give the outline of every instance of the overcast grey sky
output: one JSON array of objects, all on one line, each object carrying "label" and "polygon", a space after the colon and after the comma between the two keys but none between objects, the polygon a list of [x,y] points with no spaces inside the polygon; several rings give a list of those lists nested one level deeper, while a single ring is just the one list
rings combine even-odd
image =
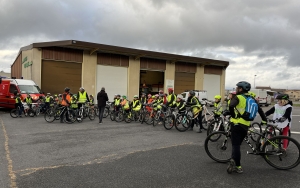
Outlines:
[{"label": "overcast grey sky", "polygon": [[20,48],[33,43],[71,39],[141,49],[224,60],[229,61],[230,65],[226,73],[226,88],[233,88],[238,81],[245,80],[253,84],[256,75],[256,86],[270,86],[274,88],[300,88],[300,9],[300,0],[229,0],[223,1],[201,0],[0,0],[0,70],[10,71],[10,66],[13,62]]}]

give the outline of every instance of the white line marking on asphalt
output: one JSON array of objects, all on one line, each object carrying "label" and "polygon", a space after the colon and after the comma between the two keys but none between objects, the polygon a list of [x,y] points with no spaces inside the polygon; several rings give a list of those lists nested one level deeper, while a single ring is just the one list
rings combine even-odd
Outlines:
[{"label": "white line marking on asphalt", "polygon": [[300,115],[291,115],[294,116],[300,116]]}]

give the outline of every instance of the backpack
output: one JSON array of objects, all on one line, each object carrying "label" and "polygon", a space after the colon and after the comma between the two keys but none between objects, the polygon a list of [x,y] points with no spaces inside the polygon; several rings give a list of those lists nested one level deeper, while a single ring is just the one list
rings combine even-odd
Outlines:
[{"label": "backpack", "polygon": [[255,118],[258,111],[258,105],[253,97],[249,96],[242,95],[246,100],[246,106],[245,111],[243,115],[240,114],[238,110],[237,111],[240,117],[247,121],[253,121]]}]

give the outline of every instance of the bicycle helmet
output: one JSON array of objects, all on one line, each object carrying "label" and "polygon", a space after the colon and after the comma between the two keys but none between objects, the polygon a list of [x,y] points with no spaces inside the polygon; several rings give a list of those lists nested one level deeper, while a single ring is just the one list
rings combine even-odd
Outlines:
[{"label": "bicycle helmet", "polygon": [[121,97],[124,99],[128,98],[124,95]]},{"label": "bicycle helmet", "polygon": [[154,95],[150,98],[155,99],[155,95]]},{"label": "bicycle helmet", "polygon": [[79,90],[84,90],[84,88],[82,87],[80,87]]},{"label": "bicycle helmet", "polygon": [[117,97],[121,97],[121,95],[119,94],[116,95]]},{"label": "bicycle helmet", "polygon": [[184,97],[180,94],[178,94],[177,96],[177,100],[178,99],[182,100],[183,98]]},{"label": "bicycle helmet", "polygon": [[152,95],[150,94],[148,94],[148,97],[152,97]]},{"label": "bicycle helmet", "polygon": [[280,94],[276,96],[276,99],[280,100],[284,99],[282,100],[289,100],[289,95],[287,94]]},{"label": "bicycle helmet", "polygon": [[158,93],[157,95],[156,93],[155,97],[159,97]]},{"label": "bicycle helmet", "polygon": [[47,93],[47,95],[52,95],[49,93]]},{"label": "bicycle helmet", "polygon": [[163,90],[159,90],[159,93],[163,93]]},{"label": "bicycle helmet", "polygon": [[138,95],[134,95],[134,98],[138,98]]},{"label": "bicycle helmet", "polygon": [[168,88],[168,92],[173,92],[173,88]]},{"label": "bicycle helmet", "polygon": [[252,92],[248,92],[249,95],[254,98],[256,97],[256,94]]},{"label": "bicycle helmet", "polygon": [[236,91],[232,91],[228,94],[231,94],[236,95]]},{"label": "bicycle helmet", "polygon": [[241,81],[239,82],[235,85],[241,88],[245,91],[249,91],[251,88],[251,84],[245,81]]},{"label": "bicycle helmet", "polygon": [[221,97],[220,95],[215,95],[214,97],[215,99],[219,99],[220,101]]},{"label": "bicycle helmet", "polygon": [[191,96],[195,96],[195,92],[192,90],[190,90],[189,93]]},{"label": "bicycle helmet", "polygon": [[71,89],[67,87],[63,90],[66,92],[69,92],[70,90]]}]

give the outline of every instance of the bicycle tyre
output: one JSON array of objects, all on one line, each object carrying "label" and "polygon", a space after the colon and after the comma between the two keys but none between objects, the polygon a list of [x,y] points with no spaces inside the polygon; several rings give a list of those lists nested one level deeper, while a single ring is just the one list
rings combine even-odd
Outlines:
[{"label": "bicycle tyre", "polygon": [[10,112],[10,116],[13,118],[17,118],[19,116],[18,113],[17,109],[12,109]]},{"label": "bicycle tyre", "polygon": [[[63,119],[64,122],[68,124],[71,124],[75,122],[77,118],[76,117],[75,112],[72,110],[67,110],[69,111],[65,111],[63,115],[64,118]],[[68,119],[70,120],[67,120]]]},{"label": "bicycle tyre", "polygon": [[124,116],[122,112],[120,111],[121,112],[117,112],[115,119],[116,122],[122,122],[124,120]]},{"label": "bicycle tyre", "polygon": [[108,117],[109,113],[109,109],[110,108],[106,107],[105,106],[103,114],[103,118],[104,118]]},{"label": "bicycle tyre", "polygon": [[96,116],[94,109],[90,109],[88,115],[88,116],[90,120],[94,120]]},{"label": "bicycle tyre", "polygon": [[205,115],[202,115],[202,126],[204,130],[207,130],[208,126],[208,121],[205,120]]},{"label": "bicycle tyre", "polygon": [[28,109],[27,113],[30,117],[34,117],[35,116],[35,112],[31,109]]},{"label": "bicycle tyre", "polygon": [[[232,150],[231,140],[227,133],[222,131],[218,131],[208,135],[204,142],[205,150],[208,156],[215,161],[221,163],[225,163],[229,162],[231,158],[231,154]],[[217,152],[213,152],[214,148],[215,149],[219,150]],[[217,154],[221,154],[220,157],[217,157]],[[219,139],[214,139],[217,138]]]},{"label": "bicycle tyre", "polygon": [[153,120],[152,124],[154,128],[158,123],[159,123],[160,119],[161,112],[157,112],[154,117]]},{"label": "bicycle tyre", "polygon": [[[286,170],[294,168],[299,165],[300,161],[300,146],[299,142],[294,139],[294,138],[286,136],[276,136],[267,140],[267,142],[263,145],[262,150],[266,154],[262,156],[268,164],[273,167],[280,170]],[[291,161],[293,161],[291,159],[287,159],[288,162],[291,163],[286,166],[282,166],[283,162],[282,162],[284,158],[288,158],[286,157],[295,157],[295,158],[292,163]],[[289,144],[286,150],[286,151],[282,148],[283,140],[283,139],[287,139]],[[274,163],[277,161],[280,165]],[[278,146],[277,149],[273,147]],[[275,159],[274,161],[272,160]]]},{"label": "bicycle tyre", "polygon": [[54,111],[50,109],[46,111],[44,115],[44,120],[45,118],[46,122],[51,123],[56,119],[56,111]]},{"label": "bicycle tyre", "polygon": [[191,118],[187,115],[183,114],[181,114],[177,116],[175,120],[175,128],[180,132],[184,132],[190,128],[192,122]]},{"label": "bicycle tyre", "polygon": [[[255,122],[250,125],[253,130],[257,133],[261,133],[260,134],[262,133],[262,129],[260,123],[256,122]],[[249,135],[252,141],[257,142],[259,135],[251,132],[250,133]]]},{"label": "bicycle tyre", "polygon": [[152,115],[148,112],[147,114],[146,112],[145,119],[146,124],[151,125],[153,124],[153,117],[150,116]]},{"label": "bicycle tyre", "polygon": [[165,119],[163,124],[165,129],[168,130],[172,129],[174,127],[175,119],[173,115],[168,115]]},{"label": "bicycle tyre", "polygon": [[117,112],[112,112],[111,114],[110,112],[110,117],[111,121],[115,121],[115,119]]}]

